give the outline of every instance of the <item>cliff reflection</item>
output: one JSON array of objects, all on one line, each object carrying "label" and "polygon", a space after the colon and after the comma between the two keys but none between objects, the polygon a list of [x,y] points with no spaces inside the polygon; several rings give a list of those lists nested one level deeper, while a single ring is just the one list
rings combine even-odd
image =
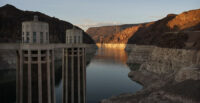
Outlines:
[{"label": "cliff reflection", "polygon": [[114,59],[114,62],[123,62],[121,63],[126,64],[127,59],[128,57],[124,49],[116,48],[99,48],[96,57],[95,55],[95,60],[102,60],[103,58],[104,61],[107,60],[107,62],[113,62]]}]

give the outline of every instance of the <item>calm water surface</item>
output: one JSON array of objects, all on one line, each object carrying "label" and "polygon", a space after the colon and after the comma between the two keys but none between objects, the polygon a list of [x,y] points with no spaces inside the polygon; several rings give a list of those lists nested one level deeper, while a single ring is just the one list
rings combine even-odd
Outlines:
[{"label": "calm water surface", "polygon": [[[87,95],[87,103],[98,103],[100,100],[108,98],[112,96],[116,96],[121,94],[124,93],[134,93],[142,88],[143,87],[139,84],[131,80],[128,76],[128,74],[130,71],[129,67],[126,64],[127,56],[124,50],[116,49],[110,49],[100,48],[97,52],[95,56],[87,67],[87,89],[86,87]],[[0,103],[15,103],[16,97],[16,88],[15,71],[1,71],[0,74]],[[55,88],[56,94],[56,103],[62,103],[62,71],[61,67],[61,63],[57,63],[57,68],[55,72],[56,74],[55,78],[56,82],[56,90]]]},{"label": "calm water surface", "polygon": [[128,76],[128,74],[130,71],[129,67],[126,64],[127,56],[125,51],[121,49],[112,49],[100,48],[91,62],[87,67],[87,103],[98,103],[100,100],[111,97],[111,96],[115,96],[119,95],[123,93],[134,93],[139,90],[143,87],[139,84],[131,80]]}]

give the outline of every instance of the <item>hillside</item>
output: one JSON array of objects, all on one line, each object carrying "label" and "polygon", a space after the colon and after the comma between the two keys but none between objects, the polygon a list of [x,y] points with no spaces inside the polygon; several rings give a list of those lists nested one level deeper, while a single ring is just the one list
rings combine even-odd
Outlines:
[{"label": "hillside", "polygon": [[161,47],[178,48],[188,48],[186,49],[200,48],[200,9],[196,9],[198,10],[193,10],[182,13],[178,15],[171,14],[160,20],[154,22],[150,24],[147,25],[149,26],[143,26],[139,28],[137,32],[128,40],[128,44],[133,44],[152,45],[156,45]]},{"label": "hillside", "polygon": [[107,42],[116,41],[112,39],[111,36],[112,34],[112,36],[116,34],[118,34],[124,30],[128,28],[133,26],[137,26],[139,24],[126,24],[124,25],[119,25],[107,26],[97,27],[93,27],[89,28],[86,32],[96,41],[94,42],[98,42],[96,43],[100,42],[100,37],[101,38],[103,38],[103,40],[101,42]]},{"label": "hillside", "polygon": [[103,42],[106,43],[119,43],[126,44],[127,43],[129,38],[133,36],[133,34],[143,25],[136,25],[138,26],[133,26],[125,29],[115,34],[109,35],[105,38],[104,38]]},{"label": "hillside", "polygon": [[[53,43],[64,43],[65,41],[65,33],[66,29],[70,29],[74,26],[70,23],[62,20],[60,20],[54,17],[51,17],[45,14],[38,12],[28,11],[24,11],[20,10],[13,6],[7,4],[7,5],[0,7],[0,42],[19,42],[21,39],[21,23],[24,21],[28,21],[33,20],[33,16],[36,15],[38,16],[40,21],[43,21],[49,23],[49,28],[50,42]],[[85,43],[93,44],[95,43],[92,39],[88,34],[84,32],[83,41]]]}]

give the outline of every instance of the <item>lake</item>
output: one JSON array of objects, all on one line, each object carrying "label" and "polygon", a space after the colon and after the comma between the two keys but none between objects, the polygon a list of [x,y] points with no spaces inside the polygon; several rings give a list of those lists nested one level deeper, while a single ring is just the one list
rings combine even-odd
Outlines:
[{"label": "lake", "polygon": [[[126,64],[127,56],[126,52],[122,49],[117,49],[99,48],[93,59],[91,61],[87,66],[86,71],[86,97],[87,103],[99,103],[100,100],[119,95],[125,93],[134,93],[142,89],[142,85],[139,84],[131,80],[128,76],[128,74],[130,71],[129,67]],[[15,71],[1,71],[0,96],[0,103],[15,103],[16,99],[16,88]],[[55,73],[56,74],[55,79],[56,103],[62,103],[62,71],[61,67],[61,63],[56,63],[60,65],[58,65],[56,70]]]}]

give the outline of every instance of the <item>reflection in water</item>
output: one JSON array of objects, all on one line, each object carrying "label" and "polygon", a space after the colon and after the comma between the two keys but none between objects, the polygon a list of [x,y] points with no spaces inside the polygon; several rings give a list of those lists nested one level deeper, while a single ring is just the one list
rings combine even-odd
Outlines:
[{"label": "reflection in water", "polygon": [[128,74],[130,71],[129,67],[126,64],[127,57],[126,53],[123,49],[99,48],[98,52],[97,52],[95,57],[93,58],[91,62],[87,67],[87,103],[99,103],[100,100],[114,96],[119,95],[123,93],[134,93],[142,88],[142,86],[141,85],[137,83],[132,81],[128,76]]},{"label": "reflection in water", "polygon": [[14,103],[16,99],[16,84],[15,80],[16,74],[15,76],[15,71],[11,70],[1,70],[0,73],[0,103]]},{"label": "reflection in water", "polygon": [[128,56],[127,58],[126,52],[122,49],[118,48],[120,49],[115,48],[117,49],[105,48],[99,48],[98,53],[95,57],[96,60],[104,60],[105,62],[105,60],[109,62],[120,62],[125,64],[127,60]]},{"label": "reflection in water", "polygon": [[63,63],[63,77],[62,75],[63,81],[63,103],[84,103],[86,102],[85,98],[86,92],[85,94],[86,86],[86,82],[85,84],[86,79],[85,58],[85,49],[83,48],[67,48],[65,49],[64,49]]},{"label": "reflection in water", "polygon": [[[49,89],[47,88],[40,91],[35,91],[39,89],[39,71],[42,70],[41,78],[45,78],[46,71],[48,75],[48,70],[55,72],[51,70],[50,70],[48,65],[46,67],[41,64],[47,64],[45,62],[41,62],[29,61],[30,60],[36,60],[33,58],[37,57],[39,61],[40,56],[49,58],[49,62],[46,58],[40,59],[46,61],[53,65],[55,64],[50,63],[52,59],[53,51],[49,51],[43,52],[39,50],[37,52],[25,51],[23,50],[18,52],[18,61],[19,65],[16,73],[18,75],[17,82],[18,86],[17,87],[17,101],[15,102],[15,81],[15,75],[12,74],[13,77],[8,76],[7,72],[0,72],[7,75],[3,78],[1,73],[0,77],[1,81],[0,88],[0,103],[20,103],[24,103],[22,99],[31,101],[32,103],[50,103],[49,101],[44,101],[51,96],[53,100],[55,98],[51,94],[56,96],[56,103],[62,103],[62,95],[64,96],[66,101],[68,101],[68,94],[73,92],[71,100],[75,100],[78,95],[78,101],[85,100],[78,103],[84,103],[86,98],[85,92],[81,94],[81,87],[83,91],[86,90],[83,84],[86,82],[84,75],[85,75],[85,56],[84,54],[81,58],[81,52],[78,57],[77,49],[74,49],[74,56],[71,56],[71,61],[76,62],[77,65],[72,65],[74,68],[74,71],[79,70],[80,70],[82,64],[84,72],[80,73],[74,74],[72,72],[72,75],[80,76],[80,82],[76,82],[74,77],[74,81],[72,81],[72,78],[61,79],[62,72],[67,74],[69,70],[69,65],[65,65],[65,72],[61,68],[57,68],[55,70],[57,86],[55,88],[56,92],[53,94],[52,90],[48,91]],[[118,95],[122,93],[134,93],[142,88],[142,86],[135,82],[131,81],[128,77],[129,67],[125,63],[127,57],[125,51],[118,49],[106,49],[102,48],[97,52],[96,56],[87,67],[87,103],[97,103],[101,100],[110,97],[114,95]],[[55,86],[53,84],[48,85],[48,76],[47,79],[41,79],[40,84],[45,87]],[[69,85],[64,86],[73,86],[74,90],[69,91],[69,87],[63,88],[63,83],[67,83],[70,82],[74,82]],[[34,102],[28,99],[32,99],[33,98],[42,98],[42,102]],[[29,78],[21,78],[25,76],[28,71],[32,74]],[[43,97],[39,97],[44,92],[48,93],[47,94],[44,100]],[[22,64],[26,64],[30,66],[34,70],[30,70],[27,66],[21,65]],[[26,93],[28,98],[23,98],[24,94],[22,93]],[[70,57],[66,57],[64,61],[70,60]],[[37,84],[38,81],[38,86],[33,87],[33,83]],[[69,54],[68,50],[64,52],[69,56],[70,52]],[[45,55],[39,55],[40,52],[47,54]],[[19,83],[26,83],[27,87]],[[19,68],[20,64],[24,69]],[[82,49],[82,54],[86,51]],[[37,64],[37,66],[31,65],[29,64]],[[31,77],[32,83],[28,79]],[[32,95],[32,93],[36,93],[37,92],[39,93]],[[77,84],[75,82],[79,84],[77,89]],[[81,51],[80,47],[78,51]],[[31,89],[27,88],[31,86]],[[29,101],[25,103],[30,103]],[[41,70],[40,67],[39,65],[41,65]],[[38,55],[34,54],[38,53]],[[53,77],[53,73],[52,75],[51,77]],[[1,82],[5,80],[5,82]],[[65,95],[61,93],[65,93]],[[22,102],[18,101],[22,100]],[[55,103],[55,102],[51,102],[51,103]],[[77,66],[76,70],[75,68]],[[25,70],[25,72],[22,71]],[[77,91],[78,88],[78,93]],[[30,97],[31,93],[31,98]]]}]

